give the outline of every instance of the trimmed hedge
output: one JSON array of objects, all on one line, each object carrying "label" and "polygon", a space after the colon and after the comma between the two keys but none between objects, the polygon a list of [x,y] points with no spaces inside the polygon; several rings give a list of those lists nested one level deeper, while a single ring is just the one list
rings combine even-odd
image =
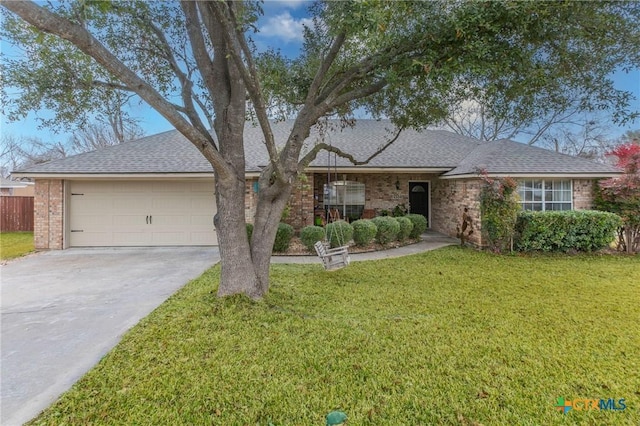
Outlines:
[{"label": "trimmed hedge", "polygon": [[376,236],[377,232],[377,227],[373,221],[366,219],[363,219],[355,221],[351,224],[353,228],[353,238],[356,245],[361,246],[365,246],[369,244],[373,241]]},{"label": "trimmed hedge", "polygon": [[315,251],[314,246],[317,241],[322,241],[325,236],[325,231],[323,227],[317,226],[307,226],[302,229],[300,234],[300,238],[302,242],[309,251]]},{"label": "trimmed hedge", "polygon": [[279,223],[277,232],[273,247],[273,252],[286,252],[290,245],[291,240],[294,234],[294,229],[291,225],[284,223]]},{"label": "trimmed hedge", "polygon": [[607,212],[583,210],[585,211],[551,211],[539,212],[523,211],[518,214],[516,225],[516,237],[515,241],[516,249],[522,251],[539,251],[550,252],[554,251],[565,252],[570,250],[587,251],[598,250],[608,246],[614,239],[616,231],[621,224],[621,218],[615,214]]},{"label": "trimmed hedge", "polygon": [[400,225],[396,219],[392,217],[388,216],[380,216],[372,219],[377,228],[376,241],[381,244],[384,245],[397,240],[398,233],[400,232]]},{"label": "trimmed hedge", "polygon": [[397,237],[398,241],[403,241],[409,237],[412,231],[414,226],[411,220],[404,216],[399,217],[395,217],[399,224],[400,228]]},{"label": "trimmed hedge", "polygon": [[353,228],[350,224],[345,221],[340,220],[335,222],[329,223],[326,227],[326,234],[331,248],[333,248],[347,245],[353,238]]},{"label": "trimmed hedge", "polygon": [[409,236],[410,238],[415,239],[419,238],[426,230],[428,225],[427,220],[423,215],[419,214],[409,214],[404,217],[409,219],[413,224],[413,228]]}]

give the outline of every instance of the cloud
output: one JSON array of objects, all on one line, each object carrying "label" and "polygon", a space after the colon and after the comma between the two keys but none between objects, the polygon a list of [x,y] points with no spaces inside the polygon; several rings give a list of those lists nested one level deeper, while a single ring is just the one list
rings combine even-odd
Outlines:
[{"label": "cloud", "polygon": [[312,20],[308,18],[304,18],[296,19],[287,11],[272,17],[268,17],[265,24],[260,29],[260,34],[265,37],[278,38],[286,42],[299,42],[303,40],[303,27],[312,25]]},{"label": "cloud", "polygon": [[277,10],[288,9],[297,9],[302,6],[309,4],[309,0],[265,0],[262,6],[263,10],[268,14]]}]

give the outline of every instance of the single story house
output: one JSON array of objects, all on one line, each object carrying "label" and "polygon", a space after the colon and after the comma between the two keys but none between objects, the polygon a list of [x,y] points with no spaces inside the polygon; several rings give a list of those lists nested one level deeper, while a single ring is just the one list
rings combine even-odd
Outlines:
[{"label": "single story house", "polygon": [[[442,130],[404,130],[392,145],[365,165],[355,166],[344,158],[322,151],[306,170],[305,176],[298,181],[291,197],[287,221],[298,229],[313,223],[329,209],[351,219],[372,216],[397,207],[427,216],[430,229],[454,236],[466,206],[477,230],[480,223],[479,195],[481,186],[478,171],[483,170],[493,177],[511,176],[520,182],[519,191],[523,208],[537,210],[588,209],[592,207],[594,180],[619,175],[619,171],[610,166],[507,140],[484,142]],[[20,177],[29,177],[35,181],[35,246],[39,249],[63,249],[68,247],[87,246],[217,245],[213,219],[216,210],[212,167],[178,131],[168,131],[111,147],[29,167],[13,174]],[[358,120],[354,127],[336,128],[321,135],[315,130],[306,142],[308,149],[320,140],[349,152],[358,160],[366,159],[395,135],[390,121]],[[250,223],[254,217],[258,175],[268,160],[260,129],[249,122],[245,133],[246,155],[246,219]],[[276,140],[284,141],[292,123],[286,121],[273,124]],[[475,232],[472,241],[480,245],[480,232]]]},{"label": "single story house", "polygon": [[34,196],[34,182],[28,182],[12,180],[10,179],[0,178],[0,196],[24,196],[29,197]]}]

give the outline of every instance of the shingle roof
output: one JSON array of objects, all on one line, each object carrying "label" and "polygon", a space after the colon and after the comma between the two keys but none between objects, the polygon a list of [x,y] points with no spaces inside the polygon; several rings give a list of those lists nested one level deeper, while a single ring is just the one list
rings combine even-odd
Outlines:
[{"label": "shingle roof", "polygon": [[29,186],[34,184],[30,182],[25,182],[17,181],[9,179],[5,179],[4,177],[0,177],[0,186],[3,188],[23,188]]},{"label": "shingle roof", "polygon": [[[400,133],[398,139],[394,141],[392,145],[365,165],[358,167],[367,168],[439,168],[444,169],[453,168],[481,142],[464,136],[441,130],[427,130],[419,132],[411,129],[406,129]],[[387,142],[396,136],[396,130],[389,121],[358,120],[354,128],[349,127],[333,132],[326,137],[324,142],[329,143],[353,155],[356,160],[363,161],[368,158]],[[327,153],[319,155],[310,165],[314,166],[327,166]],[[348,167],[353,165],[346,159],[338,157],[335,164],[339,167]],[[314,134],[309,139],[313,142]]]},{"label": "shingle roof", "polygon": [[501,140],[479,144],[452,170],[447,172],[443,176],[453,176],[477,174],[479,170],[485,170],[493,174],[509,174],[516,175],[520,174],[539,175],[547,174],[551,175],[558,174],[605,174],[618,173],[619,171],[610,165],[596,163],[586,159],[558,153],[548,150],[508,140]]},{"label": "shingle roof", "polygon": [[[390,148],[359,169],[374,168],[415,168],[449,170],[445,176],[475,174],[478,168],[483,168],[492,173],[599,173],[610,174],[616,170],[611,167],[506,140],[488,143],[442,130],[428,130],[422,131],[404,130]],[[17,172],[23,175],[54,174],[161,174],[184,173],[212,173],[212,167],[196,148],[178,132],[174,130],[141,138],[137,140],[94,151],[28,167]],[[363,161],[395,135],[393,125],[387,120],[364,120],[357,120],[355,127],[335,128],[321,137],[315,128],[305,143],[305,150],[311,149],[317,142],[325,142],[349,152],[358,160]],[[245,133],[246,171],[258,171],[269,162],[262,134],[259,127],[248,122]],[[293,121],[273,123],[272,129],[277,142],[284,145]],[[327,167],[327,155],[322,151],[310,166]],[[337,167],[352,167],[351,162],[339,156],[336,160]],[[335,161],[332,155],[331,166]]]},{"label": "shingle roof", "polygon": [[90,174],[183,173],[213,172],[212,167],[202,154],[177,131],[169,131],[117,145],[52,161],[31,166],[23,170],[19,170],[18,173],[39,174]]}]

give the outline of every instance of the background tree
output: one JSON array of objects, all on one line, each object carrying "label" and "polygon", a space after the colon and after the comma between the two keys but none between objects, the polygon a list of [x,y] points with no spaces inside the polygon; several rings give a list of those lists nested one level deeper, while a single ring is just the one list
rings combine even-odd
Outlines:
[{"label": "background tree", "polygon": [[[11,104],[16,112],[26,111],[47,103],[58,112],[60,120],[75,121],[74,114],[95,110],[102,99],[114,91],[132,92],[162,115],[204,155],[214,168],[218,213],[216,219],[222,271],[218,295],[241,293],[258,299],[268,291],[270,254],[281,213],[287,202],[296,177],[322,149],[332,149],[321,141],[309,148],[303,147],[312,126],[327,117],[338,117],[348,122],[359,108],[374,117],[388,116],[400,128],[438,124],[449,112],[448,96],[467,82],[479,83],[494,109],[507,116],[512,99],[531,106],[538,91],[570,81],[579,93],[609,86],[609,95],[624,104],[625,93],[613,89],[608,76],[613,69],[638,64],[640,4],[633,2],[465,2],[453,1],[413,2],[315,2],[311,8],[314,24],[306,30],[302,54],[291,60],[276,52],[256,53],[249,36],[260,10],[259,4],[227,1],[141,2],[112,2],[83,0],[42,7],[30,2],[2,2],[7,11],[4,36],[21,45],[29,45],[27,59],[7,62],[8,69],[22,69],[25,78],[9,73],[10,85],[22,88],[23,95]],[[251,242],[246,237],[244,218],[245,162],[243,131],[247,114],[259,124],[270,160],[259,176],[259,192]],[[280,147],[276,144],[269,121],[274,105],[295,118],[289,135]],[[39,70],[55,74],[56,87],[43,83],[37,90],[29,91]],[[563,90],[545,90],[562,97]]]},{"label": "background tree", "polygon": [[[602,86],[597,90],[578,95],[567,86],[561,84],[551,90],[562,91],[559,95],[545,94],[537,92],[527,100],[516,98],[502,100],[501,110],[496,111],[493,103],[485,97],[480,88],[448,94],[449,113],[443,120],[443,127],[456,133],[486,141],[516,138],[530,145],[538,145],[575,155],[588,152],[595,142],[601,143],[608,127],[602,123],[628,124],[638,118],[638,111],[625,109],[630,100],[629,93],[620,92],[615,96],[609,95],[610,85]],[[581,132],[586,139],[587,143],[577,142]]]},{"label": "background tree", "polygon": [[28,166],[66,157],[70,151],[69,145],[59,141],[46,142],[39,138],[31,137],[16,137],[15,135],[4,133],[2,136],[2,150],[0,153],[0,168],[3,177],[8,178],[12,171]]},{"label": "background tree", "polygon": [[610,137],[611,131],[607,118],[595,119],[591,119],[589,117],[585,117],[572,123],[569,123],[551,128],[540,137],[538,145],[557,152],[580,157],[595,161],[605,162],[607,157],[604,155],[620,142]]},{"label": "background tree", "polygon": [[88,123],[81,128],[76,129],[72,134],[69,142],[73,153],[79,153],[92,151],[125,142],[140,138],[144,135],[144,131],[137,123],[130,119],[124,120],[120,114],[115,114],[107,117],[106,122],[103,120],[98,120]]},{"label": "background tree", "polygon": [[44,141],[40,138],[32,137],[18,137],[13,134],[2,133],[2,149],[0,153],[0,172],[5,179],[10,176],[11,172],[33,165],[67,157],[67,156],[91,151],[139,138],[145,134],[135,121],[129,117],[125,118],[115,111],[105,119],[101,118],[88,122],[75,129],[67,141]]},{"label": "background tree", "polygon": [[640,144],[640,129],[636,129],[638,130],[629,130],[627,131],[621,136],[620,141],[621,143],[626,144],[631,143]]}]

